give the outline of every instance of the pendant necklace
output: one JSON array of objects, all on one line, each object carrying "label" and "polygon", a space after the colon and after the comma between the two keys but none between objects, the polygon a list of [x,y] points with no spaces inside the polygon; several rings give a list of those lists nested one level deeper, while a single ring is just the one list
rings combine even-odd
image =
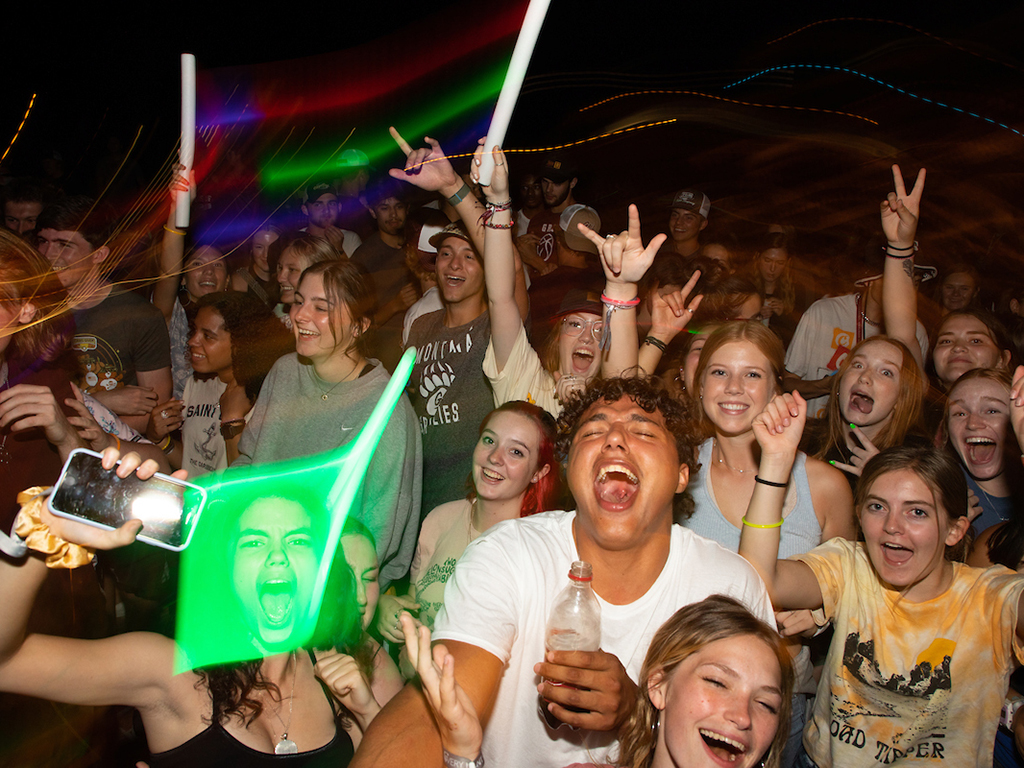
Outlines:
[{"label": "pendant necklace", "polygon": [[316,388],[321,394],[321,400],[326,401],[329,399],[329,395],[342,383],[350,379],[351,373],[325,391],[323,390],[318,381],[312,365],[310,365],[308,369],[311,380]]},{"label": "pendant necklace", "polygon": [[296,743],[288,738],[288,733],[292,720],[295,691],[295,686],[297,675],[297,655],[293,651],[293,685],[291,694],[289,698],[289,719],[286,726],[278,711],[274,711],[275,715],[281,723],[284,729],[281,739],[277,742],[274,748],[274,753],[279,755],[286,754],[298,754],[298,749]]}]

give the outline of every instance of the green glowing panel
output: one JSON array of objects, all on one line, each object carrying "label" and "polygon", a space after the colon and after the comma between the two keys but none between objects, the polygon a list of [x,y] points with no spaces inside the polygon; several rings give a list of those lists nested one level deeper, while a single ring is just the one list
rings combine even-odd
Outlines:
[{"label": "green glowing panel", "polygon": [[372,457],[390,417],[403,394],[415,360],[415,349],[408,349],[376,406],[356,439],[338,449],[314,456],[270,464],[237,468],[197,478],[195,482],[207,489],[208,501],[189,547],[182,553],[177,616],[175,674],[199,667],[254,659],[307,646],[313,636],[331,568],[345,521],[360,497],[359,492]]}]

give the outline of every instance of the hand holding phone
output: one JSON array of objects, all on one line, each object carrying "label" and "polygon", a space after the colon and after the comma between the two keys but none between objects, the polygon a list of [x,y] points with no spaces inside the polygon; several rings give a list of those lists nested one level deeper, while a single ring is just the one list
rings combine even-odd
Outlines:
[{"label": "hand holding phone", "polygon": [[[181,551],[187,546],[206,499],[206,490],[183,481],[187,474],[181,470],[171,477],[157,472],[157,464],[151,461],[143,462],[137,454],[129,453],[119,461],[116,449],[111,448],[100,454],[81,448],[72,452],[49,499],[48,508],[56,516],[119,533],[120,537],[88,536],[101,543],[75,542],[98,548],[110,548],[128,543],[136,532],[140,541],[174,551]],[[83,532],[74,533],[72,528],[69,540],[75,540],[84,536]],[[141,534],[137,524],[126,526],[129,521],[142,521]]]}]

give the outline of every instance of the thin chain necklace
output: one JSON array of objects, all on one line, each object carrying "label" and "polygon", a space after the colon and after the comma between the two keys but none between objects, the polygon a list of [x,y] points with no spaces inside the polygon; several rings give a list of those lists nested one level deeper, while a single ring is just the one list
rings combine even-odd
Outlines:
[{"label": "thin chain necklace", "polygon": [[362,369],[363,366],[357,364],[350,373],[346,375],[343,379],[337,382],[326,391],[321,387],[312,365],[308,366],[309,375],[311,380],[316,388],[321,394],[321,400],[326,401],[336,388],[341,384],[356,378],[355,374]]},{"label": "thin chain necklace", "polygon": [[276,744],[274,750],[275,754],[298,754],[298,749],[296,743],[288,738],[288,733],[292,721],[294,697],[295,697],[295,687],[297,676],[297,654],[293,651],[293,684],[291,694],[289,697],[289,718],[286,725],[280,715],[278,709],[274,710],[274,714],[281,723],[284,730],[281,738]]},{"label": "thin chain necklace", "polygon": [[716,448],[718,450],[718,454],[717,462],[722,465],[731,470],[740,474],[744,474],[747,470],[734,468],[725,462],[722,456],[722,452],[719,445],[718,446],[717,440],[713,440],[713,455]]}]

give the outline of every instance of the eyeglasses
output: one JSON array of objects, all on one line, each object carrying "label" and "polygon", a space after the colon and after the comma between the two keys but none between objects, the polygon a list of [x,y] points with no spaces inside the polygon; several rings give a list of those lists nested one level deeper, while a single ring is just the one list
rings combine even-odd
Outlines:
[{"label": "eyeglasses", "polygon": [[562,319],[562,326],[565,333],[570,336],[580,336],[589,327],[593,338],[599,338],[603,331],[604,325],[603,320],[596,320],[586,321],[573,317],[567,317]]}]

